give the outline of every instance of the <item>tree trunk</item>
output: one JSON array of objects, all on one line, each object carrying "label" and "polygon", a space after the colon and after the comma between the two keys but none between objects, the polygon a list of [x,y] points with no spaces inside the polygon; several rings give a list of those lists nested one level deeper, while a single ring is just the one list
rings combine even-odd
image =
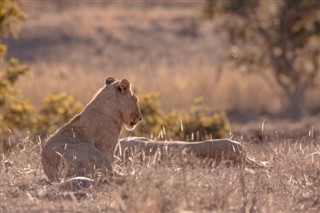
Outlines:
[{"label": "tree trunk", "polygon": [[288,101],[287,111],[288,115],[294,119],[299,119],[303,114],[305,110],[305,91],[306,89],[301,82],[300,84],[300,82],[295,85],[293,85],[293,89],[288,91],[287,95]]}]

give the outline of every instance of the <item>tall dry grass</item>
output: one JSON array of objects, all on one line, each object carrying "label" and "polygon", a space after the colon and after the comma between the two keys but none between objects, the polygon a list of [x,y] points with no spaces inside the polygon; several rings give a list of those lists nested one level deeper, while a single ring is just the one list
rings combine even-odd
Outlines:
[{"label": "tall dry grass", "polygon": [[48,184],[42,170],[39,157],[40,145],[26,138],[10,155],[1,157],[0,203],[2,211],[7,212],[95,212],[228,212],[319,212],[320,208],[320,151],[319,136],[305,136],[298,138],[290,138],[271,134],[272,139],[267,140],[265,144],[260,145],[245,143],[245,147],[249,150],[249,155],[257,159],[265,159],[264,155],[272,154],[271,168],[265,169],[253,169],[238,167],[227,167],[223,166],[213,167],[203,166],[200,161],[190,157],[172,160],[155,165],[152,160],[141,163],[133,159],[129,163],[116,166],[126,175],[121,178],[102,178],[90,187],[79,190],[75,192],[60,190],[57,183]]},{"label": "tall dry grass", "polygon": [[[219,76],[215,68],[205,67],[191,67],[187,70],[180,68],[169,68],[165,65],[153,68],[151,72],[149,67],[142,67],[120,71],[94,71],[79,66],[71,67],[66,64],[57,64],[37,63],[32,66],[33,70],[33,74],[24,77],[19,81],[18,86],[22,91],[22,94],[31,101],[34,105],[38,106],[46,95],[62,92],[66,92],[85,104],[90,100],[98,88],[102,87],[107,76],[113,76],[119,79],[126,78],[133,84],[134,89],[139,96],[151,93],[159,93],[161,106],[166,111],[176,110],[183,111],[189,109],[195,99],[202,96],[210,109],[214,111],[224,111],[247,114],[279,113],[284,111],[286,104],[285,97],[281,91],[276,85],[273,87],[267,84],[261,76],[254,74],[250,75],[233,71],[226,70]],[[319,110],[320,104],[319,100],[320,88],[315,88],[307,92],[306,101],[307,112],[310,112]]]}]

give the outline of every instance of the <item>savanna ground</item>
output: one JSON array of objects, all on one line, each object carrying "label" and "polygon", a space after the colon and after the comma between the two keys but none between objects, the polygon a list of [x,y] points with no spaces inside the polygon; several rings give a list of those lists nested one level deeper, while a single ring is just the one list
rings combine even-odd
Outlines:
[{"label": "savanna ground", "polygon": [[250,155],[260,160],[270,160],[271,166],[267,169],[254,169],[239,167],[227,167],[223,164],[216,167],[209,166],[190,156],[175,158],[162,163],[155,163],[153,157],[149,158],[143,163],[133,159],[124,164],[119,164],[115,167],[125,174],[124,178],[114,178],[110,180],[106,178],[96,182],[89,188],[85,188],[76,192],[60,190],[57,183],[51,184],[47,183],[41,167],[39,155],[40,145],[26,139],[13,151],[7,161],[1,163],[1,181],[0,185],[1,207],[1,212],[140,212],[320,212],[320,152],[319,135],[315,136],[311,130],[310,134],[299,137],[290,138],[276,133],[262,144],[250,143],[244,143]]},{"label": "savanna ground", "polygon": [[[277,117],[283,110],[283,97],[276,86],[271,87],[257,74],[246,74],[233,71],[218,66],[225,56],[227,45],[214,34],[215,21],[199,21],[197,17],[201,3],[171,5],[163,4],[121,3],[71,4],[51,4],[53,2],[21,1],[22,9],[29,14],[28,20],[23,24],[19,40],[4,41],[9,45],[9,54],[17,57],[31,66],[32,74],[21,79],[18,84],[23,93],[34,105],[38,105],[46,94],[52,94],[64,91],[86,104],[98,88],[102,86],[106,77],[127,78],[132,82],[137,93],[141,95],[159,91],[161,107],[166,111],[188,109],[194,99],[200,96],[204,97],[206,104],[214,111],[227,111],[233,127],[231,134],[233,139],[244,143],[250,156],[256,159],[269,161],[271,165],[269,169],[255,169],[220,165],[215,167],[205,165],[192,157],[177,158],[155,165],[152,158],[141,164],[134,159],[126,164],[119,164],[115,167],[125,174],[125,178],[97,181],[89,188],[74,192],[59,190],[57,183],[49,184],[42,170],[39,156],[41,140],[23,138],[10,154],[1,158],[0,169],[0,212],[7,212],[320,212],[320,128],[319,115],[311,113],[297,122]],[[308,92],[307,101],[308,112],[315,112],[320,109],[319,96],[319,87]],[[261,125],[266,118],[267,120],[261,133]]]}]

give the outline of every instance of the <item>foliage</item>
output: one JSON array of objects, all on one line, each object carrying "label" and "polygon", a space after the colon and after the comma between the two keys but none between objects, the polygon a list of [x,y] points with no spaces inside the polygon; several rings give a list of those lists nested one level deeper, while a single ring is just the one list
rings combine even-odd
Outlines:
[{"label": "foliage", "polygon": [[61,93],[56,95],[48,95],[44,100],[39,112],[37,128],[38,126],[37,133],[42,136],[46,136],[51,133],[52,133],[57,129],[63,124],[69,121],[73,116],[77,114],[81,111],[83,107],[80,102],[75,101],[73,97],[68,95],[65,93]]},{"label": "foliage", "polygon": [[7,145],[6,141],[11,133],[15,134],[19,133],[26,134],[28,130],[28,134],[45,136],[53,131],[71,118],[82,109],[82,105],[74,100],[73,97],[69,96],[64,93],[57,95],[50,95],[46,97],[38,113],[35,109],[28,101],[21,96],[21,91],[18,90],[15,85],[19,78],[24,75],[29,71],[29,67],[23,64],[20,64],[18,60],[14,59],[10,59],[6,67],[8,67],[6,71],[1,70],[0,91],[1,89],[0,104],[1,109],[0,118],[1,125],[0,130],[0,141],[5,151],[7,149],[6,145]]},{"label": "foliage", "polygon": [[191,108],[189,113],[184,116],[183,124],[184,128],[185,136],[186,137],[192,140],[199,140],[217,138],[223,138],[229,133],[230,129],[230,125],[228,119],[224,113],[219,113],[221,114],[215,113],[213,114],[209,113],[203,98],[199,98],[195,100],[194,104]]},{"label": "foliage", "polygon": [[[207,6],[204,12],[209,17],[217,17],[221,20],[221,24],[218,30],[221,34],[231,45],[229,58],[233,61],[238,69],[242,68],[248,71],[257,72],[275,89],[275,82],[284,93],[287,100],[288,111],[299,117],[304,109],[304,103],[306,90],[319,84],[320,62],[320,1],[314,0],[305,1],[295,0],[263,1],[265,0],[246,0],[240,1],[226,0],[222,1],[212,0],[207,0]],[[270,74],[265,74],[270,71],[273,77],[270,79]]]},{"label": "foliage", "polygon": [[20,64],[18,60],[14,59],[10,59],[8,64],[8,68],[6,72],[3,71],[3,66],[1,66],[1,75],[0,88],[1,92],[0,101],[0,106],[1,110],[0,119],[1,124],[0,131],[0,140],[2,141],[8,136],[10,132],[17,131],[23,131],[32,127],[32,119],[34,115],[34,110],[32,106],[25,100],[20,97],[20,92],[16,87],[15,89],[15,84],[20,76],[26,73],[29,69],[26,65]]},{"label": "foliage", "polygon": [[166,115],[160,108],[158,101],[159,95],[155,94],[150,94],[141,98],[140,105],[141,111],[143,115],[143,120],[137,127],[134,132],[135,134],[140,136],[145,135],[160,139],[175,140],[201,140],[213,138],[223,138],[230,131],[230,124],[224,113],[210,113],[208,110],[203,98],[199,98],[195,100],[194,104],[187,113],[180,115],[177,112],[173,111]]},{"label": "foliage", "polygon": [[154,133],[159,133],[161,129],[161,125],[160,125],[163,121],[163,113],[160,108],[159,102],[157,101],[160,95],[156,94],[148,94],[150,95],[146,95],[141,98],[139,104],[141,112],[143,116],[143,120],[137,127],[135,131],[138,135],[149,133],[151,134]]},{"label": "foliage", "polygon": [[[0,98],[0,106],[1,110],[0,117],[0,150],[7,150],[8,140],[10,133],[16,135],[19,133],[38,134],[45,136],[59,126],[71,118],[80,111],[81,104],[77,102],[71,97],[64,94],[46,97],[43,104],[40,108],[39,114],[36,112],[34,107],[21,95],[21,91],[15,86],[20,77],[25,75],[30,70],[28,66],[20,63],[18,59],[14,58],[6,59],[7,46],[0,44],[0,59],[1,63],[0,74],[0,89],[1,93]],[[19,22],[26,19],[26,14],[22,12],[16,1],[0,0],[0,16],[1,36],[5,37],[17,37],[19,30]]]},{"label": "foliage", "polygon": [[2,38],[6,38],[11,36],[16,38],[20,30],[20,22],[26,20],[27,16],[20,8],[18,4],[15,0],[0,0],[0,30],[1,36]]},{"label": "foliage", "polygon": [[[0,71],[0,89],[1,93],[0,98],[0,106],[1,110],[0,119],[0,142],[3,142],[7,138],[10,133],[15,131],[18,132],[25,131],[32,128],[34,111],[33,107],[29,103],[28,101],[23,99],[19,90],[15,86],[18,79],[29,71],[29,66],[22,64],[16,59],[11,57],[7,62],[5,59],[7,48],[4,44],[0,44],[0,60],[1,64]],[[2,38],[12,36],[16,37],[19,30],[19,22],[25,19],[26,15],[21,11],[16,1],[0,0],[0,31]]]}]

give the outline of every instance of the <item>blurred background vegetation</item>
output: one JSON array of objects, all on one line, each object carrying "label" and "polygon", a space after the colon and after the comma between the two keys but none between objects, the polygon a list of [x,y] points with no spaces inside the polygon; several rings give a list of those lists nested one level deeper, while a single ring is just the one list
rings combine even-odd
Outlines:
[{"label": "blurred background vegetation", "polygon": [[150,1],[129,2],[117,1],[83,1],[79,2],[46,0],[38,1],[24,1],[0,0],[1,44],[0,48],[1,68],[0,98],[1,116],[1,151],[6,150],[20,138],[39,136],[45,138],[80,111],[108,76],[130,79],[139,97],[144,120],[130,135],[144,136],[161,139],[197,140],[226,137],[232,129],[230,124],[243,124],[251,120],[278,118],[293,119],[298,121],[305,117],[319,116],[320,108],[320,2],[316,0],[274,0],[268,1],[256,0]]}]

